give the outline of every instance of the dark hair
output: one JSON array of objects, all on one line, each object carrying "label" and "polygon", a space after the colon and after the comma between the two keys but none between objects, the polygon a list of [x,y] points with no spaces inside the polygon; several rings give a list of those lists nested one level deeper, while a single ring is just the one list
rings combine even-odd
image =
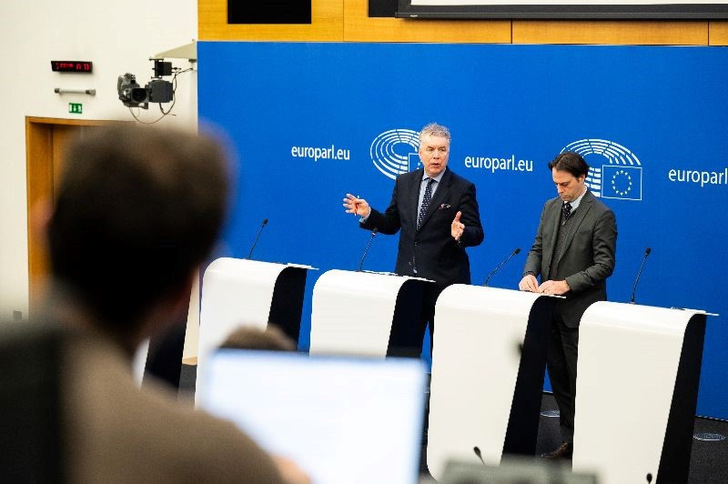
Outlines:
[{"label": "dark hair", "polygon": [[85,133],[69,145],[53,213],[49,226],[49,248],[52,274],[59,283],[71,290],[101,323],[120,333],[133,331],[139,321],[159,300],[183,288],[196,267],[208,256],[224,221],[229,188],[226,157],[220,143],[211,137],[185,131],[127,126],[99,127]]},{"label": "dark hair", "polygon": [[577,153],[567,151],[560,154],[548,164],[549,170],[555,169],[559,171],[565,171],[577,178],[581,176],[587,176],[589,168],[588,164],[585,161],[582,156]]},{"label": "dark hair", "polygon": [[296,351],[297,347],[295,342],[290,338],[278,327],[269,323],[265,329],[252,327],[242,326],[237,328],[229,334],[225,341],[221,344],[220,348],[278,351]]}]

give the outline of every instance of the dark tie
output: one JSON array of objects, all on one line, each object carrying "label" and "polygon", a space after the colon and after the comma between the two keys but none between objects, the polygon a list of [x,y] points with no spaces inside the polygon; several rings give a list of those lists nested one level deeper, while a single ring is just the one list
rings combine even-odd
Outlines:
[{"label": "dark tie", "polygon": [[572,207],[570,201],[569,203],[568,201],[563,204],[562,209],[562,220],[565,222],[570,216],[572,211]]},{"label": "dark tie", "polygon": [[435,180],[431,178],[428,178],[428,182],[425,191],[420,209],[418,217],[417,228],[419,229],[425,217],[428,208],[431,201],[432,191],[432,186]]}]

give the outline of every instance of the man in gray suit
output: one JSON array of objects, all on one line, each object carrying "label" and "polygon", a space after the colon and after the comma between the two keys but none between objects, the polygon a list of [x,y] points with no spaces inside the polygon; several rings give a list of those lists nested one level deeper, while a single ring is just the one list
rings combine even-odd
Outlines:
[{"label": "man in gray suit", "polygon": [[[553,391],[560,411],[561,444],[556,450],[541,456],[549,459],[570,458],[573,452],[574,419],[579,327],[581,316],[592,303],[606,299],[606,280],[614,270],[617,233],[616,222],[613,212],[590,192],[584,182],[590,168],[579,154],[564,151],[548,164],[559,196],[545,203],[535,241],[528,255],[519,289],[525,291],[566,296],[563,300],[556,301],[550,333],[547,364]],[[539,286],[537,278],[540,274],[542,282]]]}]

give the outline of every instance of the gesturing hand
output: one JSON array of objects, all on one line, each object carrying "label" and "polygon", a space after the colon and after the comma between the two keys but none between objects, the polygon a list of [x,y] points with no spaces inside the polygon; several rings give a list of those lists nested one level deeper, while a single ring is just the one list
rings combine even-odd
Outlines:
[{"label": "gesturing hand", "polygon": [[347,194],[343,201],[343,205],[346,209],[346,213],[350,213],[364,217],[368,216],[371,210],[370,206],[366,200],[358,197],[351,194]]},{"label": "gesturing hand", "polygon": [[462,223],[460,221],[462,215],[462,211],[458,211],[451,225],[451,234],[453,238],[457,241],[459,241],[464,231],[465,225]]}]

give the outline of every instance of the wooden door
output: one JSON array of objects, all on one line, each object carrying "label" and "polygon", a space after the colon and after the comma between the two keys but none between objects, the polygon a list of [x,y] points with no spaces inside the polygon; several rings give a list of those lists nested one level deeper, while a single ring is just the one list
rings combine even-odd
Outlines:
[{"label": "wooden door", "polygon": [[69,140],[76,136],[82,135],[82,131],[117,122],[114,121],[103,121],[26,117],[26,160],[27,194],[28,247],[29,281],[29,306],[31,315],[42,293],[45,281],[49,272],[49,261],[44,239],[41,229],[33,219],[33,211],[36,204],[46,201],[53,202],[56,188],[62,168],[64,149]]}]

